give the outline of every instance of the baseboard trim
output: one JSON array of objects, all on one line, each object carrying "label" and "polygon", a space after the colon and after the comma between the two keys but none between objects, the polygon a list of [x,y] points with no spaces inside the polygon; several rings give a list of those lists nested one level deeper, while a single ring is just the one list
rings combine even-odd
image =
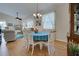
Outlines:
[{"label": "baseboard trim", "polygon": [[62,42],[67,43],[67,41],[62,39],[56,39],[56,41],[58,41]]}]

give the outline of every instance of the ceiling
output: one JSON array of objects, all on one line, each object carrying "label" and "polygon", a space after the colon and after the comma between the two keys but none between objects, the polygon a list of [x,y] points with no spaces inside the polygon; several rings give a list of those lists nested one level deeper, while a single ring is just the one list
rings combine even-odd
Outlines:
[{"label": "ceiling", "polygon": [[[36,12],[36,10],[37,4],[35,3],[0,3],[0,15],[5,15],[3,16],[10,17],[16,17],[16,12],[19,12],[19,17],[23,18],[27,18],[31,17],[34,12]],[[55,5],[58,5],[54,3],[38,3],[38,11],[42,14],[43,14],[54,11],[55,7]],[[2,13],[3,13],[4,14],[2,14]],[[1,18],[1,17],[0,16],[0,18]]]}]

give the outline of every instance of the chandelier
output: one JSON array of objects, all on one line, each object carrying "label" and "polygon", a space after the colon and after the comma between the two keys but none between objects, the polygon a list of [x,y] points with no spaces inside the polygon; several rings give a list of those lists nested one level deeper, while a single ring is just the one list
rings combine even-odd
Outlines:
[{"label": "chandelier", "polygon": [[41,13],[38,12],[38,2],[37,4],[36,13],[33,13],[34,18],[36,19],[40,19],[42,17]]}]

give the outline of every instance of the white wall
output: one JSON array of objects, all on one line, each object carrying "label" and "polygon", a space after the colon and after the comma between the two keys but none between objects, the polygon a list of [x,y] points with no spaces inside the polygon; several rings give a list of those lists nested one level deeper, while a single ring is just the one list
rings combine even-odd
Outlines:
[{"label": "white wall", "polygon": [[69,23],[69,19],[70,21],[69,16],[69,4],[63,3],[65,4],[59,4],[56,8],[56,40],[58,40],[62,41],[67,42],[67,32],[69,32],[69,25],[70,27]]}]

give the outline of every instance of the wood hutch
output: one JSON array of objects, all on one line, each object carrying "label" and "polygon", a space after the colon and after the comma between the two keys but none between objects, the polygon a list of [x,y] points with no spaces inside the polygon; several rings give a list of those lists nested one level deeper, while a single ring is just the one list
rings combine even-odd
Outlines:
[{"label": "wood hutch", "polygon": [[[69,45],[70,47],[70,43],[77,44],[79,44],[79,3],[72,3],[70,4],[69,5],[70,17],[70,34],[71,35],[67,36],[68,40],[67,48],[68,56],[71,56],[72,54],[69,49],[70,49]],[[76,47],[75,49],[71,49],[74,51],[76,51]],[[77,54],[78,56],[79,54],[79,53]]]}]

